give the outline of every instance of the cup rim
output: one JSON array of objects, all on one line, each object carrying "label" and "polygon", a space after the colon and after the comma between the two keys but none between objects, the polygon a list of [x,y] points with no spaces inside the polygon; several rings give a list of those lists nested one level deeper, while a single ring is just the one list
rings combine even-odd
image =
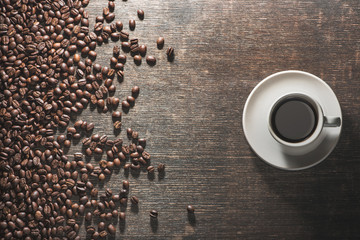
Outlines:
[{"label": "cup rim", "polygon": [[[302,92],[290,92],[285,94],[280,97],[273,103],[271,108],[268,114],[268,129],[273,138],[282,145],[290,147],[302,147],[310,144],[318,138],[322,131],[324,123],[324,116],[322,108],[316,100],[308,95]],[[315,128],[315,129],[311,135],[302,141],[298,142],[289,142],[284,140],[277,136],[275,132],[272,127],[272,121],[271,117],[274,110],[278,103],[285,100],[287,98],[291,98],[289,97],[294,98],[292,97],[297,97],[305,99],[307,101],[315,108],[317,116],[317,124]]]}]

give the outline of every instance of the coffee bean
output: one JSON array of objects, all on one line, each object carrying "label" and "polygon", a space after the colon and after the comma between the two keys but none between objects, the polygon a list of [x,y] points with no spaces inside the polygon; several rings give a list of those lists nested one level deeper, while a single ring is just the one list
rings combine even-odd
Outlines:
[{"label": "coffee bean", "polygon": [[108,232],[112,235],[115,235],[116,233],[116,228],[111,224],[109,224],[107,228]]},{"label": "coffee bean", "polygon": [[169,47],[166,52],[167,57],[169,61],[173,61],[175,53],[174,52],[174,48],[170,47]]},{"label": "coffee bean", "polygon": [[146,45],[140,45],[138,51],[139,49],[139,52],[141,56],[145,56],[147,51],[147,49]]},{"label": "coffee bean", "polygon": [[114,124],[114,128],[116,129],[120,129],[122,124],[121,121],[116,121]]},{"label": "coffee bean", "polygon": [[117,57],[120,53],[120,49],[119,46],[114,46],[113,49],[113,55]]},{"label": "coffee bean", "polygon": [[98,178],[100,181],[104,181],[105,179],[105,175],[102,173],[101,173]]},{"label": "coffee bean", "polygon": [[141,63],[142,58],[141,57],[140,55],[135,55],[134,57],[134,61],[136,65],[140,65]]},{"label": "coffee bean", "polygon": [[139,200],[136,196],[132,196],[131,199],[132,204],[138,204]]},{"label": "coffee bean", "polygon": [[125,99],[123,102],[122,100],[122,108],[126,110],[130,108],[130,106],[129,101],[128,103]]},{"label": "coffee bean", "polygon": [[139,135],[140,134],[136,131],[132,131],[131,137],[133,140],[137,140]]},{"label": "coffee bean", "polygon": [[120,31],[123,29],[123,23],[120,21],[118,21],[114,24],[116,24],[116,28],[119,32]]},{"label": "coffee bean", "polygon": [[97,53],[95,51],[91,50],[88,52],[89,59],[90,58],[93,60],[95,60],[97,56]]},{"label": "coffee bean", "polygon": [[91,193],[90,193],[92,197],[96,197],[98,194],[98,190],[95,188],[94,187],[91,191]]},{"label": "coffee bean", "polygon": [[89,234],[90,235],[95,233],[95,228],[92,226],[88,226],[86,229],[87,234]]},{"label": "coffee bean", "polygon": [[119,111],[115,111],[112,113],[112,117],[115,119],[117,119],[121,118],[122,113]]},{"label": "coffee bean", "polygon": [[130,19],[129,22],[129,26],[130,30],[134,30],[135,29],[136,23],[134,19]]},{"label": "coffee bean", "polygon": [[121,45],[124,52],[129,52],[130,50],[130,43],[128,42],[122,42]]},{"label": "coffee bean", "polygon": [[98,154],[102,154],[103,152],[103,150],[101,148],[97,147],[94,149],[94,153]]},{"label": "coffee bean", "polygon": [[151,218],[157,218],[158,216],[158,212],[155,210],[151,210],[149,214]]},{"label": "coffee bean", "polygon": [[113,13],[109,13],[106,17],[105,15],[105,19],[108,23],[114,20],[115,18],[115,14]]},{"label": "coffee bean", "polygon": [[188,205],[187,208],[188,213],[194,213],[195,212],[195,208],[191,205]]},{"label": "coffee bean", "polygon": [[122,40],[126,40],[127,41],[129,37],[129,33],[126,32],[122,30],[120,32],[120,37]]},{"label": "coffee bean", "polygon": [[162,49],[164,45],[164,38],[163,37],[159,37],[156,42],[157,44],[158,49]]},{"label": "coffee bean", "polygon": [[113,1],[109,1],[108,3],[108,7],[111,12],[113,12],[115,8],[115,2]]},{"label": "coffee bean", "polygon": [[123,183],[123,188],[125,189],[129,189],[129,184],[130,186],[129,181],[125,180],[124,180]]},{"label": "coffee bean", "polygon": [[135,99],[139,94],[140,90],[138,86],[134,86],[131,91],[132,93],[132,95]]},{"label": "coffee bean", "polygon": [[118,56],[118,62],[124,64],[126,63],[126,59],[127,59],[125,55],[121,54]]},{"label": "coffee bean", "polygon": [[99,22],[103,23],[104,21],[104,17],[102,16],[97,16],[95,20],[96,20],[96,23]]},{"label": "coffee bean", "polygon": [[121,221],[125,221],[126,216],[124,212],[120,212],[119,215],[119,220]]},{"label": "coffee bean", "polygon": [[90,132],[93,131],[93,130],[95,126],[93,123],[88,123],[90,124],[87,124],[86,128],[86,132]]},{"label": "coffee bean", "polygon": [[126,100],[132,107],[135,103],[135,98],[132,96],[128,96],[126,99]]},{"label": "coffee bean", "polygon": [[104,9],[103,7],[103,14],[106,18],[107,14],[108,16],[110,12],[109,8],[105,7]]},{"label": "coffee bean", "polygon": [[73,58],[75,63],[79,63],[79,62],[81,58],[79,54],[74,54],[74,57]]},{"label": "coffee bean", "polygon": [[156,63],[156,58],[152,56],[147,56],[146,59],[147,63],[151,66],[154,66]]},{"label": "coffee bean", "polygon": [[150,173],[154,173],[155,168],[152,166],[148,166],[147,169],[148,172]]},{"label": "coffee bean", "polygon": [[141,147],[145,148],[146,144],[146,139],[142,138],[138,139],[138,142]]},{"label": "coffee bean", "polygon": [[139,19],[143,20],[144,18],[144,11],[139,9],[138,11],[137,9],[137,12]]},{"label": "coffee bean", "polygon": [[160,163],[158,166],[158,172],[164,172],[165,168],[165,164]]}]

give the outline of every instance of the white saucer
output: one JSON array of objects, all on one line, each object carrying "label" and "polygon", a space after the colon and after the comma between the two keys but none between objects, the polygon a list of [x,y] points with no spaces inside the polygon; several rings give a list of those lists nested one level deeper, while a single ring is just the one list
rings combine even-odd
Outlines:
[{"label": "white saucer", "polygon": [[286,170],[302,170],[313,166],[324,160],[332,151],[335,147],[339,139],[342,127],[325,127],[319,137],[324,137],[323,142],[314,150],[299,156],[287,154],[283,152],[282,147],[271,135],[268,129],[268,112],[274,102],[283,95],[290,92],[301,92],[308,95],[316,100],[322,106],[325,116],[336,116],[342,118],[340,105],[332,89],[323,81],[319,78],[309,73],[291,70],[276,73],[266,78],[255,87],[249,96],[246,102],[243,113],[243,128],[247,141],[255,153],[263,160],[272,166]]}]

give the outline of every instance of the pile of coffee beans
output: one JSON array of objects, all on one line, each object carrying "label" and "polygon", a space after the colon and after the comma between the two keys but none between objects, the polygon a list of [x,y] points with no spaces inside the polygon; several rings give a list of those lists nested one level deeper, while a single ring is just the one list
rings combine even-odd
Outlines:
[{"label": "pile of coffee beans", "polygon": [[[109,178],[115,168],[123,167],[127,171],[139,171],[142,167],[152,174],[156,168],[150,165],[150,154],[145,151],[146,140],[130,128],[126,130],[130,144],[125,144],[122,138],[111,139],[106,135],[93,134],[95,124],[79,119],[72,126],[71,121],[90,105],[97,108],[102,113],[112,112],[113,126],[115,130],[122,130],[121,111],[117,110],[121,99],[114,96],[116,89],[113,80],[124,81],[124,65],[129,51],[138,66],[141,62],[141,58],[146,56],[147,46],[138,44],[138,39],[132,39],[120,21],[114,22],[116,2],[110,0],[103,10],[101,16],[97,16],[94,29],[89,29],[89,14],[85,9],[90,0],[0,0],[0,125],[0,239],[80,239],[78,234],[83,217],[88,238],[95,239],[117,234],[114,224],[117,220],[124,222],[126,217],[122,207],[127,205],[130,185],[128,181],[124,181],[121,189],[106,189],[105,193],[100,195],[96,184]],[[122,44],[113,48],[113,56],[110,56],[110,66],[101,66],[97,61],[96,47],[109,41],[120,41]],[[141,88],[135,85],[131,91],[131,95],[121,102],[122,111],[128,112],[134,105]],[[83,150],[69,157],[65,154],[73,141],[82,141]],[[87,160],[96,154],[100,156],[104,151],[107,157],[93,164]],[[147,56],[145,61],[150,65],[156,65],[156,57]],[[174,50],[171,46],[166,52],[168,59],[173,60]],[[129,22],[129,30],[135,30],[136,22],[133,18]],[[165,165],[159,164],[157,169],[160,175],[164,173]],[[137,14],[140,20],[144,19],[144,11],[138,9]],[[138,204],[139,200],[136,196],[131,196],[131,204]],[[149,215],[153,218],[158,216],[158,211],[152,210]],[[161,48],[165,44],[162,37],[157,44]],[[100,222],[94,227],[94,217]],[[58,130],[65,133],[56,136]]]}]

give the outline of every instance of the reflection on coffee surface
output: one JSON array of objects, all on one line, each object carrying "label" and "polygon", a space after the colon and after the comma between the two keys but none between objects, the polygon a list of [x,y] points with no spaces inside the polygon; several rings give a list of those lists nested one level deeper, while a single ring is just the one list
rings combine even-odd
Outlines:
[{"label": "reflection on coffee surface", "polygon": [[278,103],[273,112],[271,118],[271,124],[274,131],[276,135],[284,141],[296,143],[304,140],[311,136],[315,129],[317,124],[317,117],[314,109],[311,104],[303,99],[297,98],[290,98],[292,99],[287,99]]}]

